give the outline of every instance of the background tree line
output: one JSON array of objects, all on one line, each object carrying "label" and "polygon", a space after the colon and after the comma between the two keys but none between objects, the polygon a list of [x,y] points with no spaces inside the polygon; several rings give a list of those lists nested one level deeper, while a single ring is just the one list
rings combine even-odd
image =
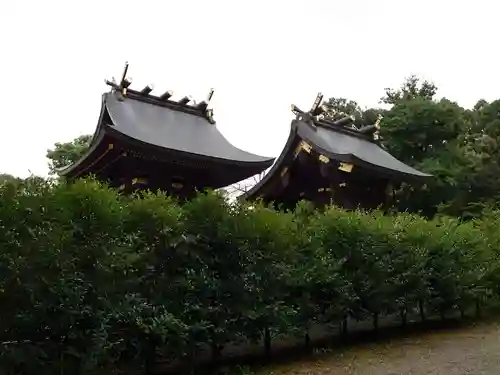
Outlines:
[{"label": "background tree line", "polygon": [[[389,109],[375,108],[363,109],[356,101],[343,98],[330,98],[329,103],[332,113],[338,116],[355,115],[357,126],[373,124],[380,113],[384,116],[381,132],[383,143],[394,156],[404,162],[435,176],[433,181],[424,186],[417,187],[403,186],[397,190],[399,211],[419,212],[429,218],[439,213],[467,219],[481,216],[484,209],[497,205],[500,199],[496,188],[500,179],[500,99],[490,103],[480,99],[472,109],[464,109],[457,104],[446,99],[436,99],[437,88],[433,83],[410,76],[398,89],[386,89],[381,101]],[[92,136],[85,135],[77,138],[71,143],[58,143],[47,153],[51,172],[75,161],[84,153]]]},{"label": "background tree line", "polygon": [[382,316],[398,316],[402,325],[416,316],[423,320],[437,316],[478,314],[497,303],[500,296],[498,222],[496,214],[484,219],[465,222],[445,216],[430,220],[411,214],[386,215],[382,213],[346,212],[332,206],[319,212],[302,203],[294,212],[279,212],[259,205],[231,204],[224,197],[214,193],[206,193],[183,205],[163,195],[147,194],[141,198],[120,196],[117,192],[90,179],[67,184],[32,178],[0,186],[0,374],[89,374],[127,367],[141,366],[149,374],[159,360],[193,365],[205,349],[216,361],[230,344],[261,343],[264,353],[270,354],[274,338],[279,335],[297,336],[308,345],[310,328],[320,323],[326,331],[348,333],[349,319],[371,319],[376,330]]}]

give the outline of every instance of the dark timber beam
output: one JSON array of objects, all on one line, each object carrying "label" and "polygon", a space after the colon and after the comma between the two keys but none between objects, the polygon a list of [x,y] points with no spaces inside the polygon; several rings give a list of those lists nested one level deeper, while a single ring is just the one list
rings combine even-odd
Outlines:
[{"label": "dark timber beam", "polygon": [[159,97],[160,100],[165,101],[169,99],[171,96],[172,98],[173,92],[170,90],[167,91],[160,96]]},{"label": "dark timber beam", "polygon": [[153,89],[152,85],[148,85],[144,87],[140,92],[140,94],[145,96],[149,95],[152,91]]}]

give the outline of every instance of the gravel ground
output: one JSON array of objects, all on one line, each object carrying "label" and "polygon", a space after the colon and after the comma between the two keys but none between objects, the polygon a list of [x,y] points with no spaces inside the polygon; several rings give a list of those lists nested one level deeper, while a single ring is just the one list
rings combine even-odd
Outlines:
[{"label": "gravel ground", "polygon": [[376,343],[330,353],[319,356],[315,359],[307,362],[295,363],[267,368],[257,374],[262,375],[357,375],[435,375],[463,375],[467,374],[476,375],[500,375],[500,323],[489,323],[457,330],[443,331],[395,340],[383,343]]}]

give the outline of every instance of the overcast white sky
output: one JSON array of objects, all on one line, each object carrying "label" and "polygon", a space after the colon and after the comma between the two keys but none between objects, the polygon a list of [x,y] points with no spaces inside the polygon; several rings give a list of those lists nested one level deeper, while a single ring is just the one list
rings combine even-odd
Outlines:
[{"label": "overcast white sky", "polygon": [[129,74],[133,79],[133,88],[152,83],[158,91],[173,89],[177,98],[188,94],[201,101],[212,86],[216,89],[212,104],[219,129],[235,145],[248,151],[267,156],[277,156],[287,138],[291,118],[290,103],[308,109],[319,90],[326,95],[352,98],[367,106],[376,105],[385,87],[399,85],[406,75],[416,74],[433,80],[440,88],[439,94],[470,107],[480,98],[492,100],[500,97],[500,2],[493,0],[419,0],[336,0],[170,1],[107,1],[1,0],[0,6],[0,172],[24,176],[30,173],[47,174],[45,151],[57,141],[68,141],[79,135],[93,132],[98,118],[101,93],[106,89],[104,78],[119,77],[126,59],[130,64]]}]

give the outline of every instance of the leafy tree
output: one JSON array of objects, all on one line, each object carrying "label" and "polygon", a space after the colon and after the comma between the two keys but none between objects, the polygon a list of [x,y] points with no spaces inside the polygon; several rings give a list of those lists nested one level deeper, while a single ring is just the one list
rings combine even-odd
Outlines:
[{"label": "leafy tree", "polygon": [[12,175],[4,173],[0,173],[0,184],[7,183],[18,183],[22,180]]},{"label": "leafy tree", "polygon": [[91,135],[83,135],[74,139],[73,141],[64,143],[56,143],[53,149],[47,150],[46,156],[49,160],[49,174],[55,174],[58,169],[68,166],[80,159],[87,150],[90,144],[92,137]]},{"label": "leafy tree", "polygon": [[470,157],[474,157],[477,161],[478,167],[473,176],[472,194],[477,202],[483,202],[485,206],[492,204],[495,205],[500,201],[500,196],[495,188],[500,182],[500,99],[489,103],[483,100],[479,100],[471,114],[471,128],[467,143],[463,146],[468,148]]},{"label": "leafy tree", "polygon": [[383,122],[382,132],[386,138],[385,143],[393,155],[402,161],[415,165],[428,158],[439,158],[443,152],[447,151],[449,143],[454,142],[462,136],[466,129],[464,110],[456,104],[445,99],[436,102],[427,98],[419,97],[406,100],[400,100],[386,113]]},{"label": "leafy tree", "polygon": [[244,315],[245,319],[244,333],[247,338],[254,341],[263,337],[265,354],[269,355],[271,351],[271,342],[273,335],[289,332],[295,319],[295,306],[287,304],[286,296],[292,275],[290,263],[286,261],[288,256],[292,256],[295,246],[296,233],[293,229],[293,214],[277,212],[260,204],[256,204],[246,208],[242,213],[240,225],[243,229],[239,236],[240,246],[246,251],[249,263],[244,272],[246,289],[245,293],[247,310]]},{"label": "leafy tree", "polygon": [[392,228],[387,228],[390,234],[391,242],[391,258],[393,267],[391,269],[389,280],[393,286],[391,293],[396,308],[400,315],[402,326],[406,325],[408,314],[418,308],[420,313],[421,319],[425,320],[424,302],[429,299],[428,284],[429,273],[427,268],[428,250],[426,245],[429,233],[429,227],[433,228],[432,224],[415,215],[405,213],[395,216],[392,221]]},{"label": "leafy tree", "polygon": [[[191,306],[197,306],[196,290],[199,285],[191,275],[198,270],[196,258],[188,257],[190,242],[183,234],[183,211],[175,201],[162,194],[145,193],[141,196],[127,200],[124,228],[128,234],[128,251],[126,251],[127,277],[122,286],[125,298],[116,305],[116,313],[113,318],[116,325],[122,329],[115,331],[116,336],[122,338],[125,345],[124,349],[130,357],[135,358],[144,364],[147,373],[151,372],[156,360],[156,354],[160,349],[166,356],[178,358],[185,354],[189,336],[189,315]],[[184,298],[191,300],[192,304],[183,303]]]},{"label": "leafy tree", "polygon": [[[470,217],[479,215],[482,210],[476,195],[477,175],[481,173],[482,167],[481,155],[477,151],[477,130],[479,126],[474,122],[475,114],[446,99],[434,100],[437,88],[434,84],[427,81],[421,82],[417,77],[413,76],[407,79],[399,89],[386,89],[386,95],[381,101],[393,105],[385,114],[382,124],[382,133],[385,145],[394,156],[406,163],[434,175],[425,185],[421,186],[403,184],[397,192],[399,209],[414,212],[420,212],[429,218],[439,212],[455,216]],[[483,103],[477,108],[484,108]]]},{"label": "leafy tree", "polygon": [[402,100],[409,100],[418,98],[432,100],[437,92],[437,86],[433,83],[426,80],[422,82],[417,76],[413,75],[405,79],[404,83],[398,89],[388,88],[385,89],[385,95],[381,98],[381,102],[387,104],[391,104],[393,105]]},{"label": "leafy tree", "polygon": [[350,217],[336,207],[332,207],[323,214],[316,214],[312,219],[309,225],[309,233],[313,238],[311,242],[313,248],[312,262],[313,266],[309,271],[313,270],[314,274],[309,275],[310,281],[307,285],[311,290],[312,301],[319,311],[318,320],[331,325],[340,323],[344,335],[347,331],[347,321],[348,315],[358,311],[359,304],[355,288],[355,283],[351,267],[352,253],[352,240],[358,228],[351,227],[349,231],[342,235]]},{"label": "leafy tree", "polygon": [[362,109],[360,105],[355,101],[344,98],[339,98],[331,97],[325,104],[328,110],[327,116],[335,120],[343,118],[347,116],[354,116],[354,126],[361,127],[367,125],[371,125],[375,123],[379,114],[382,114],[386,111],[378,108]]},{"label": "leafy tree", "polygon": [[338,98],[332,97],[325,103],[328,109],[328,113],[329,117],[336,120],[348,116],[353,116],[357,119],[362,119],[362,110],[360,106],[357,102],[353,100],[349,100],[345,98]]},{"label": "leafy tree", "polygon": [[196,286],[191,301],[197,301],[189,307],[188,313],[198,327],[198,339],[207,344],[211,349],[213,358],[217,359],[226,344],[231,341],[236,342],[242,338],[241,316],[246,313],[246,292],[245,271],[248,266],[248,253],[245,247],[240,245],[238,237],[246,235],[240,226],[240,207],[236,205],[229,205],[221,195],[210,192],[192,200],[184,206],[186,218],[186,234],[195,239],[190,248],[193,259],[191,263],[193,282]]},{"label": "leafy tree", "polygon": [[[0,342],[19,342],[9,346],[9,352],[0,351],[7,362],[21,373],[34,373],[43,369],[43,374],[77,372],[95,366],[106,359],[108,316],[115,303],[115,286],[121,281],[118,261],[121,238],[121,211],[115,193],[94,182],[84,181],[71,185],[53,185],[38,179],[30,179],[16,186],[4,186],[1,191],[0,216],[1,227],[2,267],[0,286],[0,301],[3,307],[0,328]],[[16,228],[22,220],[24,226]]]},{"label": "leafy tree", "polygon": [[363,110],[356,101],[343,98],[331,98],[327,103],[329,115],[335,119],[350,115],[355,116],[355,125],[359,127],[374,123],[379,114],[383,114],[381,137],[383,143],[393,155],[402,161],[435,176],[423,185],[403,184],[397,188],[398,209],[402,211],[419,212],[430,218],[438,213],[465,218],[480,217],[485,207],[494,206],[500,202],[500,196],[494,187],[500,185],[500,100],[489,103],[484,100],[479,100],[472,110],[467,110],[447,99],[436,100],[437,86],[433,83],[411,75],[397,88],[387,88],[381,102],[392,106],[387,110],[375,108]]}]

